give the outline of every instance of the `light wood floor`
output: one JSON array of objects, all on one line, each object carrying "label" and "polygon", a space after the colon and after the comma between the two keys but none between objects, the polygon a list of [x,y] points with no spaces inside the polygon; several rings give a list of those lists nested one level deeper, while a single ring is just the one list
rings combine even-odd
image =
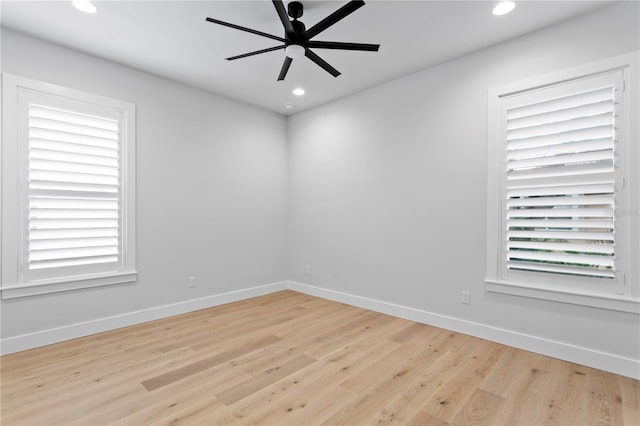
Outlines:
[{"label": "light wood floor", "polygon": [[638,381],[460,334],[301,294],[287,291],[6,356],[1,358],[2,425],[118,425],[180,424],[205,425],[242,424],[295,425],[310,424],[432,424],[541,425],[640,424],[640,387]]}]

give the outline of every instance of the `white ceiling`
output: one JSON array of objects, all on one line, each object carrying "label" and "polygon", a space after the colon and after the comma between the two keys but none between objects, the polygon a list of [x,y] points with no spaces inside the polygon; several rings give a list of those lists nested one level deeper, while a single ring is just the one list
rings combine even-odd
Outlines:
[{"label": "white ceiling", "polygon": [[[520,1],[512,14],[499,17],[490,14],[496,1],[368,1],[366,5],[314,38],[319,40],[377,43],[382,45],[378,53],[316,49],[318,54],[343,74],[336,79],[306,58],[294,61],[284,82],[276,82],[284,57],[282,50],[233,61],[225,61],[226,57],[274,46],[280,43],[263,37],[206,22],[205,18],[210,17],[280,36],[284,31],[271,1],[131,1],[125,0],[95,1],[99,12],[92,16],[78,11],[67,1],[12,1],[2,0],[1,21],[3,26],[82,51],[284,114],[300,111],[356,92],[544,27],[606,5],[610,1]],[[306,11],[301,19],[308,28],[347,2],[302,0]],[[290,91],[299,85],[308,93],[302,97],[294,97]],[[292,110],[284,109],[287,102],[296,104]]]}]

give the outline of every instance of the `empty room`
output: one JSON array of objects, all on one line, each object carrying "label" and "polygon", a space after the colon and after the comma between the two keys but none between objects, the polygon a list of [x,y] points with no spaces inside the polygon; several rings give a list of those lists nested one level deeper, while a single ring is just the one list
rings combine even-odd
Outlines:
[{"label": "empty room", "polygon": [[369,425],[640,425],[640,1],[321,1],[1,0],[0,65],[2,75],[0,375],[1,425]]}]

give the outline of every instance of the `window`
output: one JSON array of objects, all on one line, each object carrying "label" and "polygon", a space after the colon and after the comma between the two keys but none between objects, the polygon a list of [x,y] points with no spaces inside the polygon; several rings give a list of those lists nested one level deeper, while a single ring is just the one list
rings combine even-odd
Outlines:
[{"label": "window", "polygon": [[6,298],[135,281],[134,213],[135,109],[131,104],[15,76],[3,74],[3,128],[3,258],[2,297]]},{"label": "window", "polygon": [[[638,215],[629,214],[638,201],[628,188],[637,186],[629,171],[630,158],[637,155],[637,122],[633,133],[629,121],[630,91],[625,87],[630,79],[630,66],[626,65],[569,73],[561,76],[490,91],[490,132],[488,228],[487,290],[634,312],[638,312],[637,273],[630,264],[632,229],[637,232]],[[635,147],[630,143],[632,132],[635,138]]]}]

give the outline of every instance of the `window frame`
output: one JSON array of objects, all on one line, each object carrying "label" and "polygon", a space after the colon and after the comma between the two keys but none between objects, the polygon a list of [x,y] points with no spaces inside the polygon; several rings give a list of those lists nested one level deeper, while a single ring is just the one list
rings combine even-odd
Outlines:
[{"label": "window frame", "polygon": [[[134,282],[137,278],[135,240],[135,104],[6,73],[2,73],[2,118],[3,124],[2,139],[2,241],[0,257],[2,264],[1,298],[7,299],[115,284]],[[32,96],[50,100],[53,106],[68,105],[82,106],[82,112],[90,113],[99,110],[106,110],[118,117],[122,131],[120,155],[121,167],[120,195],[121,199],[120,211],[121,253],[119,268],[106,271],[97,264],[97,272],[80,268],[72,275],[45,274],[42,278],[29,279],[29,274],[25,274],[28,230],[28,203],[26,198],[28,191],[28,136],[25,125],[29,119],[21,116],[28,113],[28,105],[23,104]]]},{"label": "window frame", "polygon": [[[640,314],[639,266],[630,261],[639,256],[638,243],[640,236],[639,192],[640,182],[638,170],[631,167],[634,161],[639,165],[640,155],[638,122],[631,117],[638,117],[638,74],[639,52],[634,52],[571,69],[488,89],[488,150],[487,173],[487,242],[485,291],[546,300]],[[620,141],[617,151],[616,165],[621,167],[616,172],[616,196],[621,202],[617,203],[616,218],[616,264],[620,273],[616,281],[603,291],[581,288],[582,277],[530,272],[510,274],[509,278],[505,278],[506,259],[503,240],[505,191],[504,186],[504,143],[501,139],[502,127],[501,99],[506,97],[616,71],[622,71],[625,88],[622,93],[620,114],[623,118],[622,128],[616,128],[616,139]]]}]

